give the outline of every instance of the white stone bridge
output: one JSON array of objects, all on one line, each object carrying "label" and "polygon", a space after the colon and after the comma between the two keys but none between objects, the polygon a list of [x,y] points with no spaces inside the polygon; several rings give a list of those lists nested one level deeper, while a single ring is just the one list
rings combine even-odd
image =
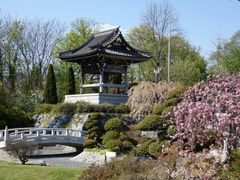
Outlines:
[{"label": "white stone bridge", "polygon": [[6,147],[6,142],[8,141],[12,142],[22,140],[32,143],[35,145],[40,146],[47,146],[58,145],[56,144],[70,146],[77,148],[82,145],[85,142],[86,136],[85,137],[86,132],[78,130],[67,129],[61,128],[22,128],[8,129],[6,126],[5,130],[0,130],[0,149]]}]

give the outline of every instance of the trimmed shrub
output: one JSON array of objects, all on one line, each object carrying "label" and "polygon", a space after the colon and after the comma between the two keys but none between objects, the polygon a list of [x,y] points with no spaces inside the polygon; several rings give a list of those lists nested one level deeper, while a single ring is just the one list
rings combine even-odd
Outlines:
[{"label": "trimmed shrub", "polygon": [[104,128],[106,131],[113,131],[113,130],[121,132],[124,131],[128,130],[128,128],[121,119],[117,118],[113,118],[111,119],[110,119],[105,123]]},{"label": "trimmed shrub", "polygon": [[83,143],[84,148],[92,148],[96,147],[97,143],[97,141],[92,139],[87,139],[84,144]]},{"label": "trimmed shrub", "polygon": [[141,156],[146,157],[150,155],[148,150],[149,146],[152,142],[151,140],[146,142],[145,142],[137,147],[137,148],[134,149],[134,155],[137,156]]},{"label": "trimmed shrub", "polygon": [[157,130],[162,128],[163,122],[164,121],[162,117],[163,116],[155,115],[147,115],[144,119],[137,124],[137,129],[144,131],[147,130],[145,131]]},{"label": "trimmed shrub", "polygon": [[111,104],[106,104],[108,103],[105,104],[95,105],[96,111],[97,112],[111,113],[115,113],[115,106]]},{"label": "trimmed shrub", "polygon": [[87,102],[81,101],[82,102],[78,102],[77,105],[77,113],[94,112],[93,109],[92,105],[91,104]]},{"label": "trimmed shrub", "polygon": [[161,114],[162,115],[166,115],[171,112],[172,112],[175,106],[169,106],[163,110]]},{"label": "trimmed shrub", "polygon": [[102,114],[98,113],[92,113],[89,118],[90,119],[100,120],[102,118]]},{"label": "trimmed shrub", "polygon": [[115,111],[117,113],[130,113],[130,107],[126,104],[118,104],[120,105],[116,106]]},{"label": "trimmed shrub", "polygon": [[52,111],[53,113],[66,114],[74,114],[76,112],[76,108],[77,108],[76,104],[64,103],[62,104],[58,104],[54,106],[53,107]]},{"label": "trimmed shrub", "polygon": [[85,124],[86,129],[88,130],[94,127],[98,127],[99,125],[99,121],[95,119],[88,119]]},{"label": "trimmed shrub", "polygon": [[157,115],[161,115],[163,111],[164,110],[168,107],[171,106],[175,106],[181,101],[177,98],[173,98],[166,100],[162,103],[158,105],[156,105],[154,106],[152,114]]},{"label": "trimmed shrub", "polygon": [[153,142],[149,145],[148,150],[149,154],[153,157],[155,158],[161,153],[162,149],[162,145],[160,143],[156,142]]},{"label": "trimmed shrub", "polygon": [[103,141],[102,140],[103,144],[105,144],[110,140],[115,139],[116,140],[120,137],[120,133],[116,131],[107,131],[109,132],[105,132],[107,133],[102,137]]},{"label": "trimmed shrub", "polygon": [[116,152],[120,153],[121,148],[122,144],[123,143],[119,140],[114,139],[110,139],[110,140],[106,142],[105,147],[107,149],[109,149]]},{"label": "trimmed shrub", "polygon": [[126,141],[122,141],[121,152],[124,152],[122,153],[127,152],[133,149],[134,146],[131,141],[124,140]]},{"label": "trimmed shrub", "polygon": [[89,139],[93,139],[97,141],[97,142],[101,142],[101,138],[100,138],[103,134],[105,132],[102,125],[101,126],[100,121],[102,117],[103,116],[99,113],[94,113],[92,114],[91,114],[85,124],[86,129],[88,133],[88,137]]},{"label": "trimmed shrub", "polygon": [[166,100],[174,98],[180,98],[180,97],[184,92],[185,91],[187,90],[187,86],[182,85],[178,85],[178,86],[171,90],[166,93],[165,98]]}]

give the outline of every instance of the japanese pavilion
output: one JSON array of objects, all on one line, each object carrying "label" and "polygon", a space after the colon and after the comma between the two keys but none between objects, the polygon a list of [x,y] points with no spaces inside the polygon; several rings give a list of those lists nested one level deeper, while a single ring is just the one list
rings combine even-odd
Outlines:
[{"label": "japanese pavilion", "polygon": [[65,103],[74,103],[80,101],[85,101],[94,104],[110,103],[113,104],[125,103],[128,98],[128,76],[127,78],[128,67],[130,64],[143,62],[151,58],[150,54],[136,49],[129,45],[124,38],[119,28],[115,28],[110,30],[99,32],[92,35],[90,37],[85,43],[75,49],[68,51],[60,53],[59,58],[66,62],[70,62],[77,63],[81,66],[80,75],[80,94],[70,95],[65,95]]}]

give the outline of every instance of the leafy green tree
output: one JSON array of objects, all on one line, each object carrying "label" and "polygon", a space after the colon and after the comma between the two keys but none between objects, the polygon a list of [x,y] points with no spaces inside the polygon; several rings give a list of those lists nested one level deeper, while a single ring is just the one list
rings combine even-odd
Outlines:
[{"label": "leafy green tree", "polygon": [[68,86],[67,93],[70,94],[76,94],[75,80],[73,68],[71,66],[68,71],[68,82],[67,80]]},{"label": "leafy green tree", "polygon": [[46,80],[46,84],[44,92],[44,99],[45,103],[52,104],[56,104],[58,102],[57,91],[55,76],[53,68],[53,65],[51,64],[49,64],[48,72]]},{"label": "leafy green tree", "polygon": [[141,64],[138,66],[140,74],[138,80],[149,80],[157,82],[161,80],[166,79],[166,72],[164,72],[166,68],[166,64],[168,48],[168,37],[170,25],[171,25],[171,32],[174,34],[179,34],[178,21],[173,9],[169,3],[162,2],[162,3],[153,2],[148,5],[145,11],[142,16],[142,21],[140,25],[131,30],[128,35],[129,42],[133,45],[139,49],[151,52],[152,59],[146,62]]},{"label": "leafy green tree", "polygon": [[174,62],[171,66],[171,80],[175,82],[179,82],[186,85],[192,85],[206,78],[207,77],[206,70],[206,64],[204,60],[197,51],[193,53],[188,55],[184,60],[180,59],[175,61]]},{"label": "leafy green tree", "polygon": [[217,64],[216,68],[218,68],[218,72],[220,73],[224,73],[226,72],[231,74],[235,74],[239,72],[240,70],[240,31],[237,31],[228,41],[224,42],[219,42],[216,47],[216,51],[211,55],[210,59],[216,62]]},{"label": "leafy green tree", "polygon": [[[58,38],[56,47],[55,47],[54,51],[54,55],[58,57],[58,53],[72,49],[73,49],[79,46],[85,42],[86,42],[89,37],[90,37],[91,33],[98,31],[99,27],[97,23],[83,18],[79,19],[77,19],[71,24],[71,28],[70,32],[65,35]],[[68,86],[67,80],[68,81],[67,77],[69,67],[73,68],[74,72],[78,72],[80,71],[80,67],[78,64],[74,63],[69,63],[61,62],[60,60],[56,60],[54,64],[54,68],[55,70],[58,89],[58,93],[59,101],[61,101],[64,99],[64,95],[68,94],[67,88]],[[77,86],[79,83],[79,79],[77,78],[75,80]]]},{"label": "leafy green tree", "polygon": [[[5,68],[7,72],[6,79],[8,83],[8,89],[9,89],[12,96],[14,95],[16,91],[17,81],[16,75],[17,73],[18,67],[20,60],[20,54],[19,56],[20,51],[18,46],[23,30],[23,24],[21,21],[14,19],[14,20],[5,18],[7,19],[2,23],[2,26],[0,30],[0,42],[1,54],[1,58],[4,62],[5,63],[1,63],[1,66],[5,65]],[[3,68],[2,66],[1,69]]]}]

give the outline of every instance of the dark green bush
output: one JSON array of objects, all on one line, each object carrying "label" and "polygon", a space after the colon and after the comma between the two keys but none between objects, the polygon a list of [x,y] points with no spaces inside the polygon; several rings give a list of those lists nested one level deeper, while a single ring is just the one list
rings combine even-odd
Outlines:
[{"label": "dark green bush", "polygon": [[153,157],[155,158],[161,153],[162,149],[162,145],[160,143],[156,142],[153,142],[149,145],[148,150],[149,154]]},{"label": "dark green bush", "polygon": [[6,125],[10,128],[26,127],[30,127],[33,126],[33,121],[30,116],[29,114],[17,107],[15,107],[8,109],[2,108],[0,105],[0,119],[5,121],[7,123],[2,123]]},{"label": "dark green bush", "polygon": [[167,134],[168,136],[172,136],[176,134],[176,127],[172,125],[170,125],[167,130]]},{"label": "dark green bush", "polygon": [[34,114],[46,114],[51,113],[54,108],[54,105],[50,104],[39,104],[37,105],[36,105],[34,110]]},{"label": "dark green bush", "polygon": [[77,113],[95,112],[108,113],[129,113],[129,107],[127,105],[123,104],[117,106],[110,104],[104,104],[96,105],[85,102],[81,101],[83,102],[78,102],[77,107]]},{"label": "dark green bush", "polygon": [[120,133],[116,131],[107,131],[109,132],[105,132],[107,133],[102,137],[103,141],[102,140],[103,144],[105,144],[110,140],[115,139],[116,140],[120,137]]},{"label": "dark green bush", "polygon": [[137,129],[143,131],[148,131],[161,129],[163,125],[164,121],[163,117],[158,115],[147,115],[144,119],[137,124]]},{"label": "dark green bush", "polygon": [[62,104],[58,104],[54,106],[53,107],[52,112],[56,114],[74,114],[76,112],[77,106],[76,104],[64,103]]},{"label": "dark green bush", "polygon": [[130,113],[130,107],[126,104],[118,104],[120,105],[116,106],[115,111],[117,113]]},{"label": "dark green bush", "polygon": [[222,177],[218,179],[225,179],[223,180],[227,179],[232,180],[239,179],[240,175],[240,149],[235,149],[237,150],[234,150],[230,156],[229,170],[228,168],[228,170],[223,172],[220,177]]},{"label": "dark green bush", "polygon": [[94,119],[88,119],[85,124],[86,129],[89,130],[94,127],[98,127],[99,125],[99,121]]},{"label": "dark green bush", "polygon": [[179,98],[184,92],[185,91],[187,90],[187,87],[182,85],[180,85],[178,86],[172,90],[168,91],[165,96],[165,98],[166,100],[174,98]]},{"label": "dark green bush", "polygon": [[128,128],[121,119],[117,118],[112,118],[110,119],[105,123],[104,128],[106,131],[113,131],[113,130],[121,132],[128,130]]},{"label": "dark green bush", "polygon": [[169,106],[167,107],[163,110],[161,115],[166,115],[170,112],[172,112],[175,106]]},{"label": "dark green bush", "polygon": [[89,118],[91,119],[100,120],[101,120],[102,116],[102,114],[98,113],[92,113]]},{"label": "dark green bush", "polygon": [[123,143],[119,140],[114,139],[110,139],[110,140],[106,142],[105,147],[107,149],[109,149],[116,152],[120,153],[121,148],[122,144]]},{"label": "dark green bush", "polygon": [[93,112],[95,112],[92,110],[94,110],[92,105],[91,104],[87,102],[81,101],[82,102],[78,102],[77,105],[77,113]]},{"label": "dark green bush", "polygon": [[92,139],[87,139],[84,144],[83,143],[84,148],[92,148],[96,147],[97,143],[97,141]]},{"label": "dark green bush", "polygon": [[101,125],[100,121],[102,117],[103,116],[99,113],[94,113],[89,116],[87,122],[86,120],[85,127],[87,131],[89,140],[90,139],[93,139],[100,143],[101,141],[101,137],[104,133],[105,132],[103,126],[104,125]]},{"label": "dark green bush", "polygon": [[154,106],[152,114],[159,115],[161,115],[163,111],[164,110],[168,107],[171,106],[175,106],[181,101],[177,98],[173,98],[166,100],[162,103],[158,105],[156,105]]},{"label": "dark green bush", "polygon": [[152,142],[151,140],[146,142],[145,142],[142,144],[138,146],[136,146],[138,147],[134,149],[134,155],[137,156],[141,156],[146,157],[150,155],[148,150],[149,146]]},{"label": "dark green bush", "polygon": [[99,104],[101,105],[95,105],[97,109],[98,107],[98,111],[97,112],[111,113],[115,113],[115,106],[111,104]]},{"label": "dark green bush", "polygon": [[124,153],[129,151],[133,149],[134,146],[131,141],[124,140],[126,141],[122,141],[121,152]]},{"label": "dark green bush", "polygon": [[0,129],[4,129],[7,124],[6,121],[2,120],[0,120]]}]

